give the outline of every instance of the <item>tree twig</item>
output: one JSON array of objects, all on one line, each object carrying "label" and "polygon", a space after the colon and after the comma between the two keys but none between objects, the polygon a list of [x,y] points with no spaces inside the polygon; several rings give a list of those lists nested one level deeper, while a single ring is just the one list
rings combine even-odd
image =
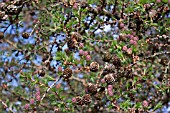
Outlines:
[{"label": "tree twig", "polygon": [[4,101],[0,99],[0,101],[4,107],[9,109],[10,112],[15,113],[11,108],[7,106],[7,105]]},{"label": "tree twig", "polygon": [[60,75],[60,77],[56,79],[46,91],[43,96],[42,95],[41,102],[42,102],[46,95],[50,90],[50,89],[54,87],[54,86],[62,77]]}]

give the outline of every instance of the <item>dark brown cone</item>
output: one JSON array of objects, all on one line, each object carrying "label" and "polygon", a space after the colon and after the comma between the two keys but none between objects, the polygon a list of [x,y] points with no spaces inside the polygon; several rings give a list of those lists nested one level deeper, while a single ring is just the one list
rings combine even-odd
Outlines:
[{"label": "dark brown cone", "polygon": [[89,94],[85,94],[82,98],[83,103],[86,104],[90,104],[92,100],[91,101],[91,96]]},{"label": "dark brown cone", "polygon": [[73,32],[71,36],[71,39],[75,39],[78,43],[79,42],[82,40],[82,36],[78,33],[77,32]]},{"label": "dark brown cone", "polygon": [[167,59],[169,58],[164,57],[162,58],[161,59],[160,63],[165,66],[166,65],[167,65],[169,60]]},{"label": "dark brown cone", "polygon": [[115,72],[115,66],[113,65],[111,66],[110,67],[110,72],[113,73]]},{"label": "dark brown cone", "polygon": [[89,93],[93,93],[93,94],[97,93],[97,86],[95,84],[89,83],[87,86],[87,90]]},{"label": "dark brown cone", "polygon": [[78,96],[77,95],[76,100],[77,105],[83,105],[83,102],[80,96]]},{"label": "dark brown cone", "polygon": [[96,62],[92,62],[90,65],[90,71],[95,72],[97,72],[99,69],[99,64]]},{"label": "dark brown cone", "polygon": [[62,113],[60,109],[58,108],[57,107],[54,111],[54,113]]},{"label": "dark brown cone", "polygon": [[45,75],[45,71],[43,70],[39,70],[38,72],[39,76],[44,77]]},{"label": "dark brown cone", "polygon": [[69,79],[72,75],[72,70],[70,68],[66,68],[63,72],[63,78],[65,79]]},{"label": "dark brown cone", "polygon": [[103,61],[108,62],[110,61],[112,57],[110,53],[109,52],[105,52],[104,54]]},{"label": "dark brown cone", "polygon": [[12,3],[16,6],[18,6],[22,5],[23,1],[21,0],[16,0]]},{"label": "dark brown cone", "polygon": [[115,80],[113,76],[113,74],[109,73],[111,74],[108,74],[104,77],[107,84],[113,84]]},{"label": "dark brown cone", "polygon": [[98,100],[102,100],[102,99],[104,95],[104,93],[97,93],[93,96]]},{"label": "dark brown cone", "polygon": [[29,38],[29,34],[27,32],[23,32],[25,33],[22,33],[22,37],[25,39],[28,39]]},{"label": "dark brown cone", "polygon": [[120,67],[121,66],[121,62],[120,58],[118,58],[115,54],[112,58],[113,65],[117,66],[115,67]]},{"label": "dark brown cone", "polygon": [[77,41],[76,40],[71,38],[71,39],[68,40],[67,44],[69,49],[75,49],[76,47]]}]

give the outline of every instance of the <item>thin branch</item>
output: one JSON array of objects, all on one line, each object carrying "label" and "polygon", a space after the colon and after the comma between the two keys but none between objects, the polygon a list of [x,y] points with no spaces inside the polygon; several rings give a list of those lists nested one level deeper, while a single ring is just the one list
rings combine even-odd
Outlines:
[{"label": "thin branch", "polygon": [[61,79],[61,75],[58,79],[56,79],[46,91],[43,96],[42,95],[41,102],[42,102],[46,95],[51,89],[52,88],[53,88],[56,83]]},{"label": "thin branch", "polygon": [[4,33],[5,33],[8,28],[9,28],[11,24],[10,24],[5,28]]},{"label": "thin branch", "polygon": [[4,104],[4,107],[9,109],[10,112],[15,113],[11,108],[7,106],[7,105],[4,101],[0,99],[0,101],[2,104],[3,106]]},{"label": "thin branch", "polygon": [[131,67],[137,64],[137,63],[142,61],[146,59],[152,58],[157,56],[166,54],[170,54],[170,52],[168,51],[164,51],[166,52],[162,52],[154,53],[154,54],[143,58],[138,60],[138,61],[135,62],[129,65],[128,67]]},{"label": "thin branch", "polygon": [[121,18],[123,18],[124,7],[125,5],[124,4],[124,0],[123,1],[121,14]]},{"label": "thin branch", "polygon": [[75,80],[82,83],[85,87],[86,85],[86,81],[84,79],[80,79],[76,77],[73,76],[69,79]]},{"label": "thin branch", "polygon": [[7,39],[5,39],[5,43],[6,42],[10,45],[16,49],[18,49],[18,48],[15,43],[14,43]]},{"label": "thin branch", "polygon": [[116,12],[117,0],[115,0],[113,13],[115,13]]},{"label": "thin branch", "polygon": [[71,85],[69,80],[67,80],[68,86],[70,87],[71,91],[75,93],[75,91],[73,87]]},{"label": "thin branch", "polygon": [[34,27],[29,35],[30,37],[32,35],[35,30],[35,29],[39,23],[38,21],[34,26]]}]

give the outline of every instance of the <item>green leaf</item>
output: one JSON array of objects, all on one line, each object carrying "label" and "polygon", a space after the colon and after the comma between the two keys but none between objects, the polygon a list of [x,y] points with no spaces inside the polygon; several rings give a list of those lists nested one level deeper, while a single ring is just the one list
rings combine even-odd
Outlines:
[{"label": "green leaf", "polygon": [[131,104],[130,100],[126,100],[125,102],[120,103],[120,107],[123,109],[128,109],[131,105]]},{"label": "green leaf", "polygon": [[135,104],[135,108],[142,108],[142,103],[138,102]]},{"label": "green leaf", "polygon": [[54,78],[50,76],[46,76],[47,81],[54,81],[55,79]]},{"label": "green leaf", "polygon": [[58,102],[57,101],[54,101],[50,104],[54,106],[58,105]]},{"label": "green leaf", "polygon": [[138,77],[134,77],[134,79],[132,83],[132,86],[134,86],[137,81]]},{"label": "green leaf", "polygon": [[112,43],[113,46],[116,46],[117,45],[117,41],[113,40]]},{"label": "green leaf", "polygon": [[148,3],[155,2],[155,0],[140,0],[140,3],[144,4]]},{"label": "green leaf", "polygon": [[56,58],[54,58],[58,61],[62,59],[61,58],[60,56],[56,56]]},{"label": "green leaf", "polygon": [[142,85],[141,84],[137,84],[138,89],[139,88],[142,88]]},{"label": "green leaf", "polygon": [[73,100],[69,99],[65,101],[68,103],[71,103],[72,101]]},{"label": "green leaf", "polygon": [[95,81],[94,77],[91,77],[90,79],[93,83]]},{"label": "green leaf", "polygon": [[154,111],[162,107],[162,102],[159,102],[153,109]]}]

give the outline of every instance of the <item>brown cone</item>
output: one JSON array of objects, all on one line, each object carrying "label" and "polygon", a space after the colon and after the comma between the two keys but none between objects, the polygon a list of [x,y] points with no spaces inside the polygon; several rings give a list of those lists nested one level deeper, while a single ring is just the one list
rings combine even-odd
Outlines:
[{"label": "brown cone", "polygon": [[63,72],[63,78],[65,79],[69,79],[72,75],[72,70],[70,68],[66,68]]}]

